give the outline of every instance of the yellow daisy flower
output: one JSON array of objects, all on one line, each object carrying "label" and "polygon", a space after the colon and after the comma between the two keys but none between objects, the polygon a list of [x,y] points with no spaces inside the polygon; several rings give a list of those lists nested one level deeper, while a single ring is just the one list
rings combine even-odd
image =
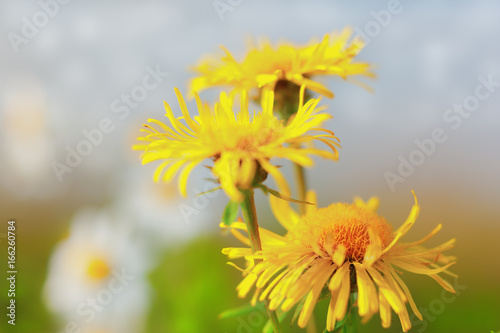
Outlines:
[{"label": "yellow daisy flower", "polygon": [[[305,327],[321,294],[330,296],[326,327],[330,331],[344,318],[348,309],[350,293],[358,292],[357,305],[360,316],[366,321],[379,311],[383,328],[391,325],[391,308],[398,315],[404,331],[409,331],[411,324],[406,304],[408,302],[415,315],[422,320],[422,316],[414,302],[408,288],[401,278],[402,270],[430,276],[449,292],[455,292],[452,286],[438,274],[442,273],[457,276],[447,270],[454,263],[454,257],[443,256],[442,252],[454,247],[455,239],[430,249],[419,246],[442,228],[440,224],[427,236],[418,241],[410,243],[398,242],[414,224],[419,212],[419,207],[415,196],[415,203],[405,223],[394,232],[389,223],[375,212],[378,205],[378,199],[372,199],[366,203],[359,199],[353,204],[338,203],[319,209],[309,205],[306,214],[300,217],[287,202],[271,197],[271,205],[276,218],[289,232],[283,237],[261,228],[262,251],[252,254],[251,248],[227,248],[222,251],[231,259],[245,257],[249,262],[249,268],[244,271],[246,275],[237,288],[239,297],[245,297],[255,285],[256,289],[251,302],[270,300],[270,310],[280,309],[286,312],[296,305],[303,306],[297,322],[300,327]],[[249,240],[236,229],[247,230],[243,223],[235,222],[230,227],[233,234],[244,243],[249,244]],[[315,202],[314,195],[310,193],[308,201]]]},{"label": "yellow daisy flower", "polygon": [[[181,93],[175,90],[183,116],[176,118],[169,105],[165,102],[166,114],[171,126],[154,119],[147,120],[154,125],[145,125],[146,136],[138,138],[145,143],[134,146],[135,149],[144,151],[143,164],[158,160],[163,160],[154,175],[155,182],[161,179],[168,182],[182,169],[179,178],[179,190],[186,197],[187,179],[193,168],[206,159],[213,159],[212,173],[218,178],[222,188],[233,201],[241,202],[243,195],[240,190],[250,189],[262,182],[269,174],[273,176],[281,192],[285,195],[289,195],[290,191],[286,181],[279,168],[270,162],[272,157],[285,158],[303,166],[310,166],[314,163],[309,155],[315,155],[334,160],[338,157],[337,149],[338,140],[332,132],[318,127],[331,116],[318,112],[319,99],[312,99],[300,107],[296,115],[286,123],[273,116],[273,93],[268,94],[263,103],[263,110],[250,115],[248,109],[248,99],[246,94],[242,94],[240,111],[235,116],[231,99],[223,92],[220,96],[220,102],[216,103],[213,111],[196,96],[199,116],[191,117]],[[313,140],[318,140],[328,145],[333,151],[324,151],[310,146]],[[313,130],[320,134],[312,134]]]},{"label": "yellow daisy flower", "polygon": [[261,48],[250,50],[242,62],[238,62],[226,48],[222,47],[227,56],[218,59],[210,58],[204,59],[194,70],[200,75],[190,81],[190,91],[198,92],[207,88],[217,86],[228,86],[233,87],[233,93],[260,88],[273,91],[292,82],[296,87],[305,86],[306,88],[331,98],[334,94],[320,83],[310,78],[316,75],[337,75],[345,79],[349,76],[355,75],[374,76],[370,71],[370,65],[366,63],[354,63],[353,59],[365,45],[360,38],[351,39],[352,29],[345,29],[338,35],[331,35],[326,34],[321,42],[311,42],[308,46],[299,47],[289,44],[282,44],[275,48],[268,42],[264,43]]}]

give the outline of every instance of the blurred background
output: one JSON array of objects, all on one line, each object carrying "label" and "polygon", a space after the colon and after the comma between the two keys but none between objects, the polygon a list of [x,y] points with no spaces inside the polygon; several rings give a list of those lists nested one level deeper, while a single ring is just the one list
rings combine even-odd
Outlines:
[{"label": "blurred background", "polygon": [[[31,333],[68,332],[134,333],[147,332],[260,332],[266,320],[258,309],[223,321],[217,317],[221,312],[246,303],[236,297],[235,288],[242,274],[226,264],[220,248],[238,244],[233,238],[219,233],[218,222],[227,199],[223,193],[194,197],[210,188],[203,180],[209,173],[200,167],[189,180],[188,199],[178,198],[175,186],[152,184],[154,165],[140,166],[140,154],[130,148],[147,118],[162,118],[164,100],[180,115],[173,88],[186,92],[187,80],[194,75],[189,70],[204,54],[222,54],[219,45],[224,45],[240,60],[249,39],[267,37],[274,42],[285,40],[299,45],[350,25],[368,43],[357,59],[375,64],[378,79],[369,82],[374,94],[336,78],[322,79],[337,97],[321,101],[335,118],[326,124],[341,139],[340,161],[335,163],[318,160],[313,172],[308,173],[310,187],[317,189],[320,207],[335,201],[350,202],[355,194],[367,199],[374,194],[381,198],[380,214],[397,227],[404,221],[413,203],[411,190],[416,191],[422,210],[419,220],[405,240],[417,240],[441,222],[444,228],[428,245],[435,245],[455,237],[458,245],[449,253],[459,257],[453,271],[459,274],[456,298],[442,292],[436,282],[406,273],[404,277],[418,305],[427,309],[424,322],[414,321],[412,332],[487,332],[500,330],[500,247],[499,243],[500,159],[500,3],[496,1],[353,1],[245,1],[241,0],[171,1],[5,1],[0,2],[0,77],[0,270],[0,308],[7,312],[7,220],[16,219],[16,326],[9,325],[3,312],[0,331]],[[261,225],[281,233],[264,196],[258,193],[257,200]],[[360,332],[401,332],[400,323],[395,319],[391,328],[384,331],[375,317]],[[324,325],[326,304],[320,304],[316,314],[319,329]],[[215,89],[201,93],[203,100],[214,101],[219,91]],[[436,130],[440,139],[431,141]]]}]

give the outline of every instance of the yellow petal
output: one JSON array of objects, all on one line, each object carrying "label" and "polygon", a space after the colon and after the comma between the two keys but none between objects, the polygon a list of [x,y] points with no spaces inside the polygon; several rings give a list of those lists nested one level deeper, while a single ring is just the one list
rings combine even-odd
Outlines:
[{"label": "yellow petal", "polygon": [[300,219],[299,215],[294,211],[289,202],[289,201],[281,199],[271,195],[269,198],[270,204],[274,215],[279,222],[285,229],[290,230],[292,229],[299,223]]},{"label": "yellow petal", "polygon": [[319,296],[323,288],[333,272],[333,270],[327,261],[321,264],[322,266],[317,276],[314,281],[314,285],[312,289],[309,293],[306,299],[298,320],[298,326],[304,328],[306,325],[310,318]]},{"label": "yellow petal", "polygon": [[342,279],[344,275],[346,275],[349,270],[350,263],[345,263],[340,267],[339,267],[333,276],[329,283],[329,289],[332,291],[338,290],[340,288]]},{"label": "yellow petal", "polygon": [[336,323],[336,319],[334,315],[334,311],[338,296],[339,293],[337,289],[336,291],[331,292],[331,296],[327,315],[327,323],[326,327],[328,331],[333,331],[335,327]]},{"label": "yellow petal", "polygon": [[379,293],[379,309],[382,326],[384,328],[389,328],[391,324],[391,311],[392,311],[388,302],[384,295],[381,293]]},{"label": "yellow petal", "polygon": [[359,264],[355,262],[357,280],[358,290],[358,299],[359,315],[363,317],[370,312],[376,312],[376,306],[370,305],[373,303],[377,304],[376,300],[377,298],[377,293],[373,282],[369,276],[364,268]]},{"label": "yellow petal", "polygon": [[286,180],[278,168],[269,163],[267,160],[263,159],[259,159],[258,161],[264,170],[274,177],[276,183],[277,183],[279,190],[280,194],[282,194],[287,197],[290,197],[290,193],[291,193],[290,189]]},{"label": "yellow petal", "polygon": [[187,165],[182,171],[179,177],[179,190],[182,196],[186,197],[187,195],[187,184],[188,178],[193,168],[196,167],[199,162],[198,161],[194,161]]},{"label": "yellow petal", "polygon": [[338,266],[340,266],[344,263],[347,250],[345,246],[346,245],[340,244],[335,251],[333,256],[332,259],[334,263]]},{"label": "yellow petal", "polygon": [[188,125],[192,130],[193,132],[198,130],[199,126],[191,117],[188,110],[184,99],[178,88],[175,87],[174,90],[177,97],[180,108],[183,115],[184,120],[186,121]]},{"label": "yellow petal", "polygon": [[396,272],[391,268],[391,273],[392,275],[399,284],[405,293],[411,307],[416,316],[421,320],[423,320],[423,318],[416,305],[407,286],[402,279],[398,276]]},{"label": "yellow petal", "polygon": [[337,320],[341,320],[345,317],[349,300],[350,290],[350,272],[348,269],[343,275],[336,306],[335,305],[334,314]]}]

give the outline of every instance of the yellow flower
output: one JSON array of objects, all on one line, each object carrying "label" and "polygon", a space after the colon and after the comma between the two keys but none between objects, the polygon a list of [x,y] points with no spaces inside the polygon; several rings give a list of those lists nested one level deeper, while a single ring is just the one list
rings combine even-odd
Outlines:
[{"label": "yellow flower", "polygon": [[[366,321],[379,311],[383,328],[391,325],[391,308],[399,316],[404,332],[408,331],[411,326],[406,303],[408,303],[418,318],[422,319],[408,288],[401,278],[402,270],[430,276],[449,292],[455,292],[452,286],[438,274],[442,273],[457,276],[447,270],[454,263],[454,258],[443,255],[442,252],[454,247],[455,239],[430,249],[419,246],[442,228],[440,224],[427,236],[418,241],[410,243],[399,242],[415,222],[420,208],[415,198],[415,203],[405,223],[394,232],[384,218],[375,213],[379,200],[373,199],[366,203],[357,198],[354,205],[338,203],[318,209],[310,205],[305,215],[299,216],[287,202],[271,197],[271,205],[276,218],[289,232],[283,237],[264,229],[260,229],[263,250],[254,254],[249,248],[227,248],[222,251],[231,259],[245,257],[249,262],[245,277],[237,288],[239,297],[245,297],[255,285],[256,289],[251,303],[268,299],[271,311],[280,308],[286,312],[296,305],[303,305],[298,321],[299,327],[305,327],[321,294],[327,293],[330,299],[326,328],[330,331],[345,317],[351,292],[358,292],[357,305],[360,316]],[[235,222],[230,227],[233,234],[244,243],[249,244],[248,239],[235,229],[246,230],[244,223]],[[315,202],[314,194],[310,193],[308,201]]]},{"label": "yellow flower", "polygon": [[[318,128],[330,115],[318,113],[318,99],[313,99],[300,107],[295,117],[291,118],[286,124],[273,115],[273,93],[268,93],[263,103],[263,110],[250,115],[248,111],[248,99],[246,94],[242,94],[240,111],[235,116],[231,99],[223,92],[220,97],[220,102],[215,105],[215,110],[211,111],[207,105],[203,105],[196,95],[199,116],[191,118],[184,100],[179,90],[175,89],[183,117],[176,118],[166,102],[166,113],[170,126],[152,118],[147,121],[157,126],[144,125],[147,135],[139,138],[144,143],[133,147],[138,150],[144,150],[143,164],[158,160],[163,160],[153,176],[155,180],[171,181],[178,171],[183,168],[179,177],[179,190],[185,197],[188,177],[193,168],[206,159],[213,159],[212,171],[231,200],[241,202],[243,195],[240,191],[251,188],[265,179],[268,173],[273,176],[282,194],[289,195],[290,191],[286,181],[278,167],[269,162],[272,157],[285,158],[303,166],[311,166],[314,162],[309,155],[315,155],[335,160],[339,157],[336,148],[338,140],[331,131]],[[317,149],[311,146],[313,140],[318,140],[328,145],[334,152]],[[319,131],[319,134],[311,134],[311,131]]]},{"label": "yellow flower", "polygon": [[232,92],[236,93],[244,90],[248,91],[257,88],[274,91],[276,86],[290,82],[298,86],[303,86],[330,98],[333,97],[333,93],[320,83],[310,78],[316,75],[337,75],[344,79],[352,75],[362,75],[370,77],[375,76],[370,71],[370,65],[366,63],[356,63],[352,60],[360,51],[364,45],[360,38],[351,39],[352,30],[345,29],[338,35],[330,37],[327,33],[321,42],[311,42],[308,46],[298,47],[288,44],[283,44],[275,49],[267,42],[259,49],[252,49],[241,63],[235,60],[231,53],[223,47],[226,55],[220,59],[208,58],[204,60],[194,69],[200,75],[190,81],[190,91],[197,92],[210,87],[219,86],[228,86],[233,88]]}]

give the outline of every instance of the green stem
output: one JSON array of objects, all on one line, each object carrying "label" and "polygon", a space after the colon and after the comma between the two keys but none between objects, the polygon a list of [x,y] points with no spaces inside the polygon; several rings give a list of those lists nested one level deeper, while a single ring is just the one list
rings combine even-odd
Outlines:
[{"label": "green stem", "polygon": [[349,302],[347,313],[346,312],[347,319],[342,329],[342,333],[357,333],[359,328],[359,317],[357,309],[357,308],[353,306],[357,299],[357,292],[350,293],[350,297]]},{"label": "green stem", "polygon": [[253,253],[257,252],[262,250],[258,224],[255,204],[254,199],[254,193],[253,188],[249,190],[242,191],[244,194],[244,200],[240,203],[241,207],[248,233],[250,238],[251,246]]},{"label": "green stem", "polygon": [[[279,115],[286,125],[290,118],[298,112],[300,99],[300,86],[285,80],[280,80],[275,87],[275,102],[274,109]],[[294,167],[297,181],[298,199],[305,202],[307,189],[304,168],[300,165],[294,163]],[[305,204],[299,204],[299,210],[302,215],[305,214],[306,209]],[[310,100],[311,96],[307,89],[304,93],[304,101]],[[300,149],[300,144],[295,147]]]},{"label": "green stem", "polygon": [[[297,183],[298,195],[298,199],[301,201],[306,201],[306,194],[307,190],[304,168],[300,165],[294,162],[294,166]],[[299,210],[302,216],[305,214],[305,205],[307,204],[299,204]]]},{"label": "green stem", "polygon": [[270,301],[266,299],[265,303],[268,315],[272,324],[273,328],[275,333],[281,333],[281,332],[279,324],[279,320],[277,315],[275,311],[271,311],[269,308],[269,305]]},{"label": "green stem", "polygon": [[[251,246],[253,253],[257,252],[262,250],[262,247],[259,233],[259,229],[254,198],[254,193],[253,189],[247,190],[241,192],[244,193],[244,200],[240,203],[248,233],[250,238]],[[281,333],[279,325],[279,320],[275,312],[269,309],[269,299],[265,303],[269,318],[271,322],[275,333]]]}]

